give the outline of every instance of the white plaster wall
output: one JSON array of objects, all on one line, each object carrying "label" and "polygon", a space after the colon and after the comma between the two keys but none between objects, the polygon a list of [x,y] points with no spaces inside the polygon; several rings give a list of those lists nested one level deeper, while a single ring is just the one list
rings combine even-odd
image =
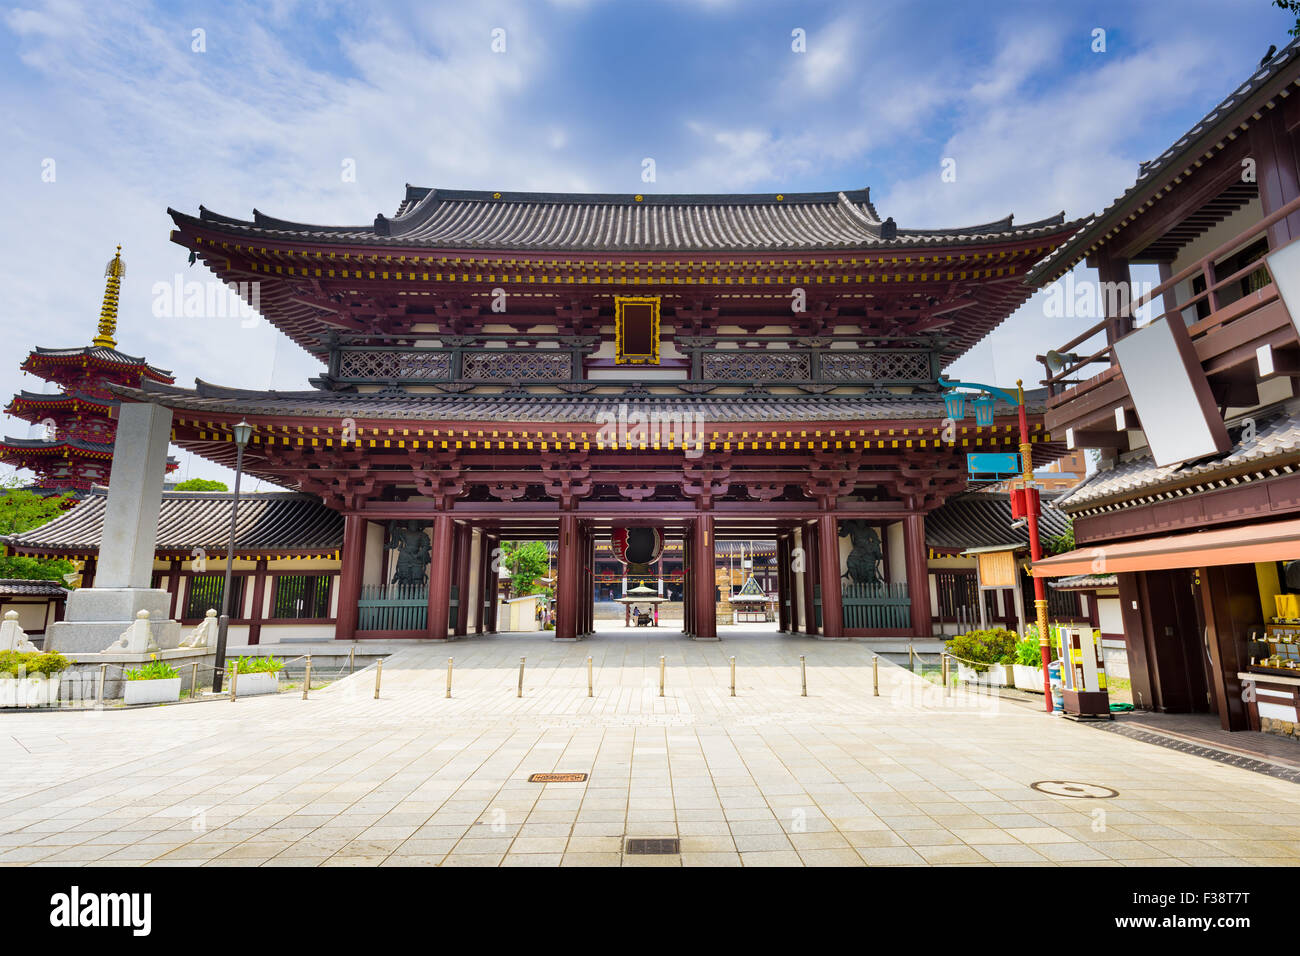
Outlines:
[{"label": "white plaster wall", "polygon": [[[259,643],[264,644],[275,643],[288,640],[299,641],[313,640],[330,641],[335,639],[333,624],[294,625],[262,624]],[[243,643],[246,643],[247,628],[245,629]]]},{"label": "white plaster wall", "polygon": [[43,630],[47,620],[47,603],[39,603],[7,602],[0,606],[0,617],[11,610],[18,611],[18,625],[25,631],[38,631]]},{"label": "white plaster wall", "polygon": [[906,580],[906,556],[904,542],[903,523],[899,521],[886,526],[888,552],[888,577],[891,582],[901,582]]},{"label": "white plaster wall", "polygon": [[1124,634],[1121,602],[1117,596],[1098,595],[1098,612],[1099,630],[1104,634]]},{"label": "white plaster wall", "polygon": [[482,535],[476,528],[472,533],[470,553],[470,569],[467,599],[469,603],[469,611],[467,619],[467,629],[470,633],[475,630],[481,611],[481,603],[478,599],[478,589],[480,581],[480,559],[482,552]]},{"label": "white plaster wall", "polygon": [[384,528],[380,523],[367,522],[364,570],[362,584],[367,585],[383,583],[386,579],[384,565],[385,551]]},{"label": "white plaster wall", "polygon": [[[800,630],[805,629],[807,624],[805,611],[804,570],[797,570],[792,575],[794,590],[794,599],[793,606]],[[801,552],[801,558],[793,564],[793,567],[808,567],[808,553],[804,550],[802,529],[796,529],[793,542],[792,548]]]}]

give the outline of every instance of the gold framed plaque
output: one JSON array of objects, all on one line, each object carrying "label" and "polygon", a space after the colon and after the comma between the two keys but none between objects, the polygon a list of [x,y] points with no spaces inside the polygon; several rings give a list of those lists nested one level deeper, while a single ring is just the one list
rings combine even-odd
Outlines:
[{"label": "gold framed plaque", "polygon": [[660,360],[660,297],[635,297],[615,296],[616,364],[635,364],[658,365]]}]

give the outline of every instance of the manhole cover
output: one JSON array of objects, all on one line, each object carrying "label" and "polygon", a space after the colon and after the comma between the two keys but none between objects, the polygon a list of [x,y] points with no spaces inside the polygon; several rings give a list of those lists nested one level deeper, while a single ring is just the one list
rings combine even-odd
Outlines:
[{"label": "manhole cover", "polygon": [[680,853],[680,840],[676,838],[629,838],[626,842],[626,852],[631,855],[674,855]]},{"label": "manhole cover", "polygon": [[583,782],[587,780],[588,776],[586,773],[534,773],[528,778],[528,782],[535,783],[562,783]]},{"label": "manhole cover", "polygon": [[1084,783],[1063,781],[1039,781],[1030,785],[1033,789],[1056,796],[1079,798],[1112,798],[1118,796],[1118,791],[1104,786]]}]

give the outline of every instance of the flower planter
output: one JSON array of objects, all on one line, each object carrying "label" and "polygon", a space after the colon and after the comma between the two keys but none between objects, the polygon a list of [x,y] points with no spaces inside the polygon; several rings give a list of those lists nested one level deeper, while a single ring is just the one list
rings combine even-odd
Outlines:
[{"label": "flower planter", "polygon": [[1044,686],[1043,673],[1041,668],[1017,664],[1013,666],[1014,674],[1014,686],[1020,690],[1042,693]]},{"label": "flower planter", "polygon": [[180,699],[181,677],[172,678],[137,680],[129,680],[125,682],[124,703],[128,705],[176,702]]},{"label": "flower planter", "polygon": [[985,682],[995,686],[1011,687],[1014,683],[1013,665],[1005,664],[991,664],[985,673],[984,678]]},{"label": "flower planter", "polygon": [[992,686],[1011,686],[1013,681],[1012,671],[1012,665],[994,664],[987,665],[987,669],[982,672],[977,672],[973,667],[958,662],[958,677],[962,682],[973,683],[980,683]]},{"label": "flower planter", "polygon": [[0,708],[51,706],[57,706],[60,681],[59,675],[47,676],[38,674],[22,678],[0,678]]},{"label": "flower planter", "polygon": [[237,674],[236,697],[278,693],[279,672],[256,672]]}]

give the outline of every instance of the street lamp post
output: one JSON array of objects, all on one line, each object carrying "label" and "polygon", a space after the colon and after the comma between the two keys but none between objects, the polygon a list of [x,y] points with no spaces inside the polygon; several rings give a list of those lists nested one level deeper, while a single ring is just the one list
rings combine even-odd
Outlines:
[{"label": "street lamp post", "polygon": [[[991,396],[999,397],[1017,407],[1020,438],[1019,446],[1022,472],[1021,481],[1024,497],[1031,562],[1037,563],[1043,555],[1039,526],[1041,503],[1039,496],[1027,494],[1033,478],[1032,454],[1022,380],[1017,380],[1017,390],[1014,395],[1002,389],[976,383],[955,382],[939,377],[938,384],[945,389],[963,387],[978,389]],[[1033,577],[1035,596],[1035,607],[1044,682],[1045,710],[1049,714],[1054,711],[1049,672],[1050,650],[1047,623],[1047,603],[1045,579],[1036,573]],[[958,411],[954,417],[960,418],[962,405],[959,401],[955,406]],[[991,405],[987,409],[991,420]]]},{"label": "street lamp post", "polygon": [[232,573],[243,456],[244,450],[254,428],[242,420],[232,428],[237,451],[235,475],[230,526],[226,554],[223,589],[214,666],[213,693],[220,693],[222,688],[228,632]]}]

